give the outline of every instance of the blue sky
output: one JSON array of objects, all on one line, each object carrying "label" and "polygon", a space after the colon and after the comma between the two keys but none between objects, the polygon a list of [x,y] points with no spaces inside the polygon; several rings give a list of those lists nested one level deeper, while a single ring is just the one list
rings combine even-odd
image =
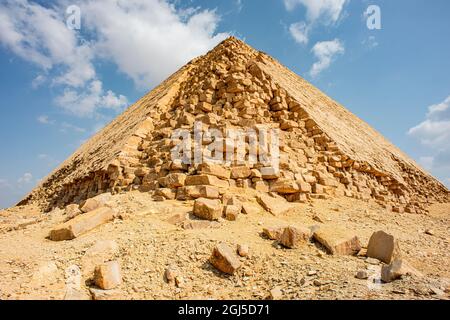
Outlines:
[{"label": "blue sky", "polygon": [[[0,128],[2,153],[0,157],[0,207],[10,206],[16,202],[87,139],[140,97],[192,58],[206,52],[229,35],[235,35],[254,47],[269,54],[312,83],[374,127],[448,186],[450,186],[450,77],[450,18],[450,2],[446,0],[427,1],[423,0],[370,1],[358,0],[215,0],[191,1],[135,0],[128,1],[58,0],[53,1],[5,0],[0,5]],[[381,15],[381,29],[369,30],[366,20],[374,15],[364,13],[371,4],[379,7]],[[80,9],[80,29],[68,28],[66,22],[77,22],[65,11],[74,4]]]}]

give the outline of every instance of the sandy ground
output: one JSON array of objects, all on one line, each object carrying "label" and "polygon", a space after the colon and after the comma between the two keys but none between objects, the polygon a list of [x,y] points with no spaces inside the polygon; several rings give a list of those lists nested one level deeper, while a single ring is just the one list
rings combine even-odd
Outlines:
[{"label": "sandy ground", "polygon": [[[298,204],[295,210],[284,216],[276,217],[264,211],[249,215],[240,215],[237,221],[220,221],[220,227],[192,230],[186,230],[165,221],[175,213],[192,211],[193,202],[165,201],[156,203],[146,193],[132,192],[113,197],[124,217],[103,225],[71,241],[54,242],[46,239],[50,229],[65,219],[63,210],[55,210],[49,214],[41,214],[37,209],[29,207],[15,208],[0,212],[0,299],[64,299],[70,277],[69,267],[78,266],[82,272],[81,291],[88,297],[95,264],[102,260],[118,259],[122,267],[123,282],[118,288],[105,294],[108,299],[268,299],[271,289],[280,288],[283,299],[448,299],[450,280],[450,204],[437,204],[432,206],[428,215],[399,214],[386,211],[374,203],[345,198],[325,200],[314,200],[309,204]],[[328,255],[319,244],[311,243],[299,249],[287,249],[261,235],[263,227],[286,226],[330,226],[341,229],[358,236],[365,247],[373,231],[383,230],[394,235],[399,240],[403,257],[423,275],[408,276],[388,284],[379,283],[381,264],[362,257]],[[220,242],[225,242],[235,249],[237,244],[248,244],[251,255],[242,259],[243,267],[232,276],[223,275],[209,264],[208,259],[214,246]],[[108,256],[91,254],[89,250],[99,240],[114,240],[120,248]],[[175,265],[183,283],[177,286],[164,280],[164,272],[168,265]],[[369,280],[360,280],[355,277],[358,270],[368,270]],[[314,220],[312,216],[318,216],[323,223]]]}]

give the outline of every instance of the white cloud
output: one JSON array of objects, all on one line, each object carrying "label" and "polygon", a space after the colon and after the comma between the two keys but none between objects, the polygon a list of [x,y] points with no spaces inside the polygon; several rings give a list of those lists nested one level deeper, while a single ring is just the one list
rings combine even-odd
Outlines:
[{"label": "white cloud", "polygon": [[27,184],[31,183],[33,179],[33,175],[30,173],[26,173],[21,177],[19,178],[17,182],[20,184]]},{"label": "white cloud", "polygon": [[37,121],[42,124],[54,124],[54,121],[49,119],[50,118],[46,115],[41,115],[37,117]]},{"label": "white cloud", "polygon": [[32,88],[35,89],[39,88],[46,80],[46,77],[42,75],[39,75],[35,77],[32,82]]},{"label": "white cloud", "polygon": [[325,19],[327,23],[337,22],[342,12],[345,5],[348,1],[346,0],[284,0],[284,3],[287,10],[290,11],[294,10],[298,5],[303,5],[306,9],[307,19],[310,21],[315,21],[319,19]]},{"label": "white cloud", "polygon": [[306,11],[306,22],[303,21],[291,24],[289,28],[290,33],[296,42],[303,44],[309,43],[309,34],[316,24],[320,23],[326,26],[336,24],[342,16],[344,8],[348,0],[284,0],[285,7],[290,12],[300,5],[305,7]]},{"label": "white cloud", "polygon": [[[87,25],[96,36],[96,49],[101,56],[109,59],[115,63],[121,71],[133,79],[138,86],[148,88],[158,83],[191,59],[206,52],[228,36],[224,33],[215,34],[220,17],[214,11],[206,10],[186,10],[180,11],[166,1],[156,0],[140,0],[124,1],[114,0],[90,1],[84,0],[82,10]],[[126,20],[126,27],[123,26]]]},{"label": "white cloud", "polygon": [[433,105],[428,107],[428,112],[425,120],[413,128],[409,129],[408,134],[419,139],[421,143],[435,149],[450,149],[449,145],[450,137],[450,95],[441,103]]},{"label": "white cloud", "polygon": [[304,22],[299,22],[297,23],[291,24],[289,28],[290,33],[296,42],[300,44],[307,44],[309,40],[309,31],[310,29],[308,25]]},{"label": "white cloud", "polygon": [[336,56],[344,53],[345,49],[343,43],[338,39],[333,39],[335,40],[320,42],[316,43],[312,49],[314,55],[318,61],[314,63],[309,73],[313,77],[315,77],[330,66]]},{"label": "white cloud", "polygon": [[429,170],[438,176],[450,186],[448,178],[450,174],[450,95],[442,102],[428,107],[428,111],[424,120],[420,124],[408,130],[408,135],[419,140],[422,145],[428,148],[427,153],[432,154],[430,155],[423,156],[419,159],[419,163],[426,169]]},{"label": "white cloud", "polygon": [[61,124],[60,131],[64,133],[66,133],[70,131],[79,132],[77,133],[82,133],[86,132],[86,129],[82,128],[72,124],[66,122],[62,122]]},{"label": "white cloud", "polygon": [[366,39],[364,39],[361,44],[369,49],[373,49],[377,47],[378,47],[379,44],[376,38],[376,37],[371,35]]},{"label": "white cloud", "polygon": [[72,88],[68,88],[64,90],[63,94],[56,98],[55,102],[63,109],[72,114],[80,117],[91,116],[95,115],[98,110],[103,109],[111,109],[117,112],[121,111],[129,103],[126,97],[122,95],[117,95],[109,90],[105,92],[102,87],[102,82],[98,80],[93,80],[88,84],[84,90]]}]

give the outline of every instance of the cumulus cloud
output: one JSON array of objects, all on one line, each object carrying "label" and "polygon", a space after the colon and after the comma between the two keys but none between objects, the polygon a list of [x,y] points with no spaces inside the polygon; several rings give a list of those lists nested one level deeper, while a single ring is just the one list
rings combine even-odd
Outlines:
[{"label": "cumulus cloud", "polygon": [[42,124],[54,124],[54,121],[50,119],[47,115],[41,115],[37,117],[37,121]]},{"label": "cumulus cloud", "polygon": [[418,139],[421,144],[428,148],[430,155],[422,156],[419,160],[423,167],[441,177],[450,186],[448,179],[450,175],[450,95],[443,102],[429,106],[424,120],[416,126],[409,129],[407,134],[417,139]]},{"label": "cumulus cloud", "polygon": [[287,10],[290,11],[294,10],[297,6],[301,5],[306,8],[307,18],[310,21],[314,21],[322,18],[326,20],[326,22],[336,22],[339,18],[347,0],[284,0],[284,4]]},{"label": "cumulus cloud", "polygon": [[121,110],[127,102],[126,97],[104,89],[94,65],[96,61],[108,60],[114,63],[118,69],[133,80],[139,87],[147,89],[155,85],[193,58],[206,52],[229,35],[215,32],[220,19],[215,11],[190,8],[178,9],[167,0],[82,0],[78,2],[82,15],[82,27],[80,32],[68,28],[65,23],[65,9],[70,3],[66,0],[57,0],[52,5],[42,4],[28,0],[4,0],[0,6],[0,44],[9,49],[13,53],[40,68],[43,72],[33,80],[32,85],[35,89],[46,82],[60,89],[61,95],[55,98],[56,105],[77,116],[95,116],[103,109]]},{"label": "cumulus cloud", "polygon": [[317,62],[314,63],[309,73],[312,77],[316,77],[318,75],[323,71],[329,67],[337,55],[344,54],[345,50],[343,43],[338,39],[333,39],[335,40],[320,42],[316,43],[312,49],[313,54],[317,58]]},{"label": "cumulus cloud", "polygon": [[309,40],[309,26],[304,22],[299,22],[297,23],[291,24],[289,28],[290,33],[296,42],[300,44],[307,44]]},{"label": "cumulus cloud", "polygon": [[294,10],[298,6],[303,6],[306,10],[306,21],[294,23],[290,25],[289,30],[291,35],[297,43],[302,44],[308,43],[310,31],[314,28],[314,25],[319,23],[325,25],[329,25],[336,24],[342,16],[342,13],[348,0],[284,0],[284,4],[287,10],[290,11]]},{"label": "cumulus cloud", "polygon": [[[215,11],[205,10],[178,10],[171,4],[166,1],[156,0],[139,0],[125,1],[114,0],[108,1],[103,0],[99,1],[83,1],[82,9],[87,26],[93,31],[97,39],[95,47],[100,55],[113,61],[121,71],[133,79],[136,84],[143,88],[148,88],[158,83],[191,59],[206,52],[228,36],[228,34],[215,32],[219,22],[219,17]],[[126,27],[123,26],[126,20]]]},{"label": "cumulus cloud", "polygon": [[60,96],[56,98],[56,103],[68,112],[81,117],[93,115],[97,111],[101,109],[111,109],[117,112],[120,111],[127,106],[128,102],[127,98],[122,95],[117,95],[109,90],[105,92],[102,87],[102,82],[98,80],[92,80],[83,90],[72,88],[67,88]]},{"label": "cumulus cloud", "polygon": [[30,173],[26,173],[21,177],[19,178],[17,182],[20,184],[27,184],[31,183],[33,179],[33,175]]}]

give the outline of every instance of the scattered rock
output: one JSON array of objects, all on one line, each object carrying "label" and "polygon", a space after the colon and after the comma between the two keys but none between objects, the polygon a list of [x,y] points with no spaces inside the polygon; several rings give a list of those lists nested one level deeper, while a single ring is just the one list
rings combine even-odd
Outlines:
[{"label": "scattered rock", "polygon": [[367,257],[375,258],[383,262],[388,264],[396,258],[401,258],[400,248],[397,240],[392,235],[388,234],[383,231],[378,231],[373,233],[369,241],[367,249]]},{"label": "scattered rock", "polygon": [[108,205],[111,198],[111,194],[109,193],[104,193],[99,195],[92,198],[88,199],[81,204],[80,209],[82,212],[86,213],[94,210]]},{"label": "scattered rock", "polygon": [[249,254],[249,246],[245,244],[238,244],[237,249],[237,253],[242,257],[247,257]]},{"label": "scattered rock", "polygon": [[198,198],[200,199],[195,200],[193,214],[199,218],[207,220],[218,220],[222,215],[223,207],[220,200],[214,199]]},{"label": "scattered rock", "polygon": [[178,272],[176,267],[172,265],[167,268],[166,269],[164,275],[165,280],[169,283],[175,280],[176,277]]},{"label": "scattered rock", "polygon": [[291,249],[299,247],[306,244],[310,239],[312,235],[310,229],[301,227],[294,227],[290,226],[285,228],[277,240],[284,246]]},{"label": "scattered rock", "polygon": [[261,212],[261,209],[259,205],[248,202],[246,202],[242,204],[242,212],[245,214],[251,215],[255,215]]},{"label": "scattered rock", "polygon": [[265,194],[263,194],[259,196],[258,195],[257,199],[261,206],[267,211],[272,214],[276,216],[281,215],[286,213],[294,207],[283,198],[279,197],[273,197],[269,195]]},{"label": "scattered rock", "polygon": [[224,210],[224,214],[226,219],[230,221],[236,221],[241,210],[240,209],[240,208],[234,205],[227,205]]},{"label": "scattered rock", "polygon": [[122,300],[124,299],[124,295],[121,291],[117,289],[109,290],[102,290],[95,288],[89,288],[89,290],[91,294],[93,300]]},{"label": "scattered rock", "polygon": [[425,232],[425,234],[433,236],[435,233],[432,229],[426,229]]},{"label": "scattered rock", "polygon": [[354,255],[358,253],[361,249],[361,245],[359,240],[357,236],[353,235],[351,232],[339,229],[333,228],[322,228],[315,232],[314,233],[314,239],[323,245],[327,250],[330,254],[337,255]]},{"label": "scattered rock", "polygon": [[263,233],[268,239],[272,240],[276,240],[280,237],[284,230],[284,228],[280,227],[276,228],[270,227],[263,229]]},{"label": "scattered rock", "polygon": [[51,230],[48,236],[50,240],[56,241],[71,240],[105,223],[114,219],[115,215],[114,211],[110,208],[106,207],[102,207],[89,212],[78,216],[73,219],[58,226]]},{"label": "scattered rock", "polygon": [[361,279],[368,279],[368,274],[366,270],[359,270],[356,275],[356,278]]},{"label": "scattered rock", "polygon": [[276,287],[271,290],[270,289],[270,294],[269,298],[272,300],[278,300],[282,299],[283,295],[283,294],[280,287]]},{"label": "scattered rock", "polygon": [[100,265],[95,268],[94,277],[94,282],[98,287],[102,289],[107,290],[113,289],[120,285],[122,281],[120,266],[117,261],[111,261]]},{"label": "scattered rock", "polygon": [[67,221],[74,218],[82,213],[82,212],[80,209],[78,204],[71,204],[67,206],[66,206],[65,210],[66,218]]},{"label": "scattered rock", "polygon": [[181,223],[187,220],[187,214],[185,213],[177,213],[166,220],[166,222],[170,223],[171,224],[176,225]]},{"label": "scattered rock", "polygon": [[214,249],[212,255],[209,260],[212,265],[217,269],[225,273],[230,274],[234,274],[235,271],[241,267],[241,263],[233,251],[228,245],[224,243],[219,243]]}]

